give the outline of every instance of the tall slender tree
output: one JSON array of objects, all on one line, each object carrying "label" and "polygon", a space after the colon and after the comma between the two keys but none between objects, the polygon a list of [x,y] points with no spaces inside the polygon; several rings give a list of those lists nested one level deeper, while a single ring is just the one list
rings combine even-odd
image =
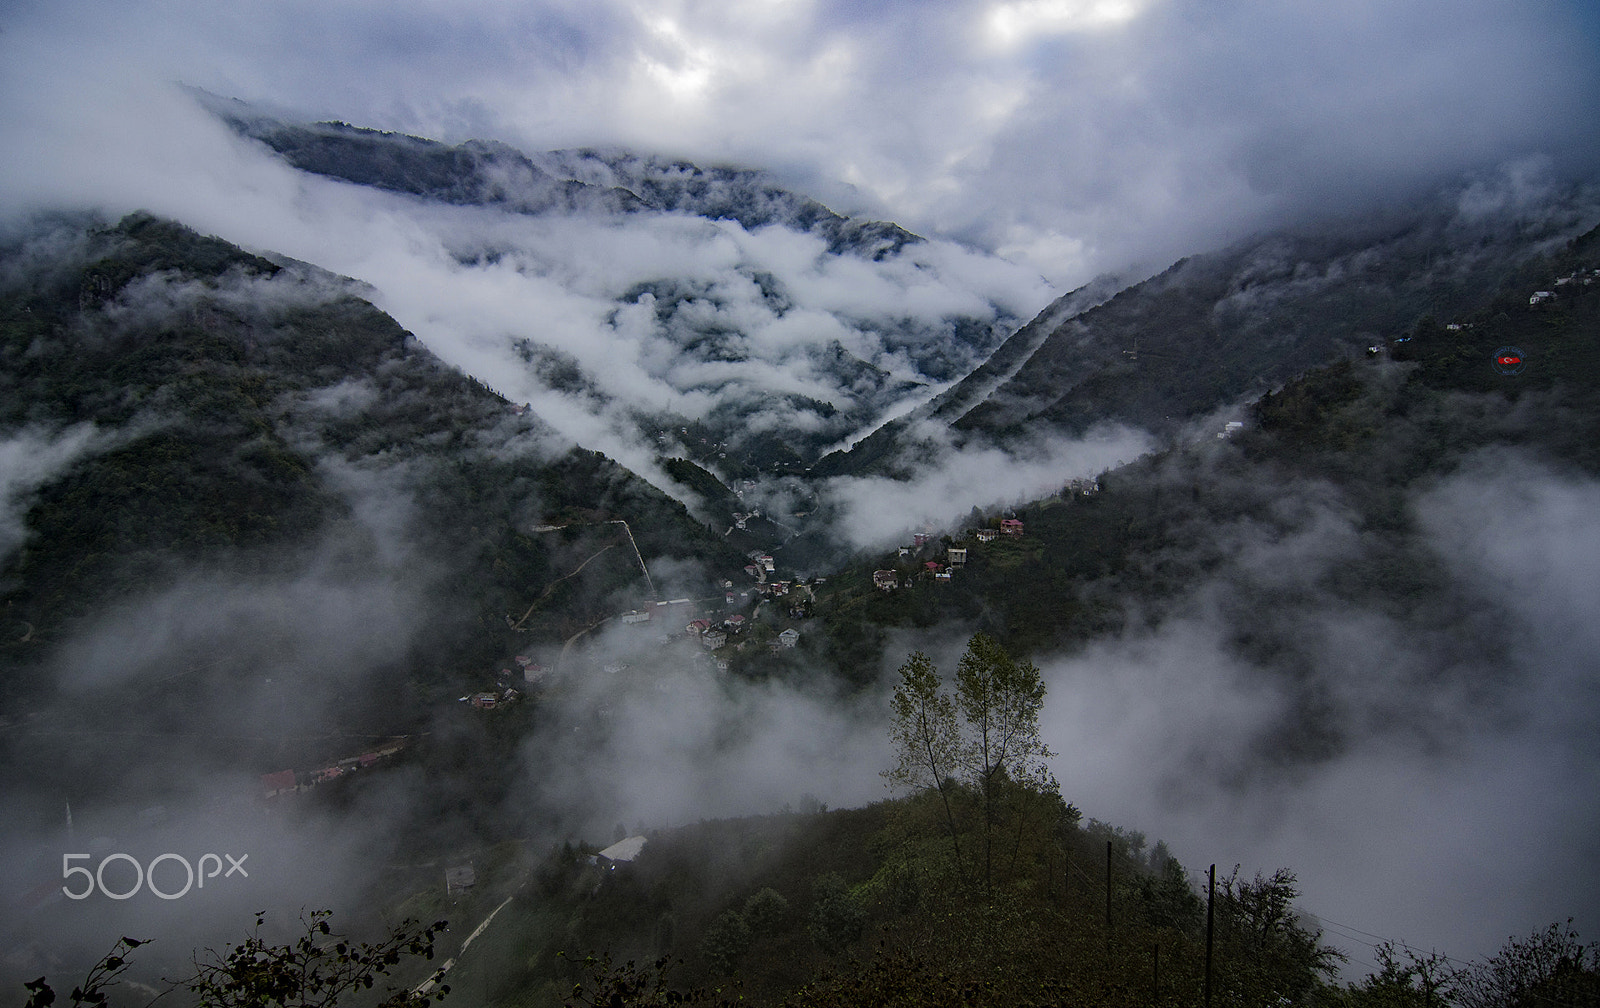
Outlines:
[{"label": "tall slender tree", "polygon": [[891,782],[909,788],[938,790],[958,865],[965,870],[951,792],[953,783],[967,786],[977,803],[983,844],[981,874],[985,890],[992,888],[995,838],[1005,802],[1016,797],[1019,835],[1029,796],[1056,793],[1056,783],[1045,761],[1054,755],[1042,740],[1038,721],[1046,691],[1041,674],[1031,662],[1014,660],[992,637],[975,634],[959,662],[952,697],[931,660],[921,652],[913,653],[902,668],[892,702],[891,734],[898,757],[897,765],[884,774]]},{"label": "tall slender tree", "polygon": [[950,793],[958,772],[960,736],[953,700],[943,690],[938,671],[926,654],[914,651],[899,671],[901,681],[896,687],[891,703],[893,718],[890,731],[898,757],[897,765],[882,774],[893,784],[913,790],[932,789],[940,795],[958,869],[963,861]]},{"label": "tall slender tree", "polygon": [[992,888],[994,838],[1001,801],[1001,786],[1009,780],[1029,792],[1051,793],[1057,787],[1045,761],[1055,755],[1041,739],[1038,721],[1046,691],[1040,671],[1031,662],[1014,660],[994,639],[983,633],[973,635],[957,667],[955,706],[965,726],[956,751],[966,779],[973,786],[980,802],[984,842],[984,889]]}]

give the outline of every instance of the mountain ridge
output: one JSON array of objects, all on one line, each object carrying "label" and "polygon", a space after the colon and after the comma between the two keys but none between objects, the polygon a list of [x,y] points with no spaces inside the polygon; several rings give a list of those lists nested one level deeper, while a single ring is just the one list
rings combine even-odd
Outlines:
[{"label": "mountain ridge", "polygon": [[1043,435],[1076,436],[1095,423],[1125,423],[1167,437],[1195,418],[1263,392],[1308,368],[1403,333],[1423,315],[1463,316],[1485,303],[1518,266],[1589,229],[1600,217],[1600,193],[1591,185],[1552,186],[1536,200],[1494,193],[1492,180],[1455,183],[1420,208],[1257,236],[1216,252],[1187,256],[1160,273],[1077,310],[1063,311],[1064,298],[1012,335],[983,365],[922,408],[819,464],[819,471],[837,475],[903,470],[928,444],[929,423],[958,445],[972,440],[1003,445]]},{"label": "mountain ridge", "polygon": [[[297,171],[415,200],[415,205],[384,204],[383,212],[408,217],[471,275],[525,278],[540,308],[549,296],[534,287],[552,282],[570,297],[555,321],[527,311],[507,327],[502,355],[526,364],[518,375],[493,377],[496,387],[542,387],[564,394],[615,437],[723,467],[724,478],[799,472],[829,449],[925,397],[925,388],[958,380],[1038,305],[1044,281],[976,249],[922,238],[888,222],[850,218],[781,185],[769,173],[592,147],[526,154],[500,142],[472,140],[457,145],[337,123],[299,123],[206,93],[194,94],[202,107]],[[592,240],[633,247],[608,247],[575,272],[572,246]],[[459,207],[475,213],[440,215],[433,207]],[[599,343],[614,349],[600,366]],[[425,317],[414,327],[428,340]]]}]

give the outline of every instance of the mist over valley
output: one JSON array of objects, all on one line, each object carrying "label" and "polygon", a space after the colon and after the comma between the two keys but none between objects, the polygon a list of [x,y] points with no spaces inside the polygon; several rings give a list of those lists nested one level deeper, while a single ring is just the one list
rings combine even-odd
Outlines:
[{"label": "mist over valley", "polygon": [[[13,164],[0,213],[0,981],[78,977],[123,935],[157,939],[131,955],[137,985],[192,969],[195,951],[241,941],[259,911],[274,942],[316,908],[363,936],[448,917],[437,941],[463,1004],[569,1004],[584,954],[678,958],[684,984],[741,983],[761,1004],[892,1003],[893,988],[1133,1004],[1159,944],[1158,1001],[1189,1004],[1200,989],[1206,866],[1218,865],[1230,1004],[1376,999],[1389,940],[1453,959],[1452,1004],[1497,1005],[1466,966],[1555,921],[1600,928],[1596,600],[1600,598],[1600,188],[1591,129],[1530,129],[1490,104],[1478,140],[1450,114],[1413,156],[1377,139],[1348,146],[1348,179],[1324,163],[1347,114],[1319,104],[1275,146],[1246,138],[1229,154],[1171,132],[1166,177],[1085,165],[1054,136],[1025,151],[1017,130],[1062,122],[1027,94],[949,113],[987,153],[944,151],[925,118],[897,127],[815,88],[841,121],[829,158],[723,96],[734,144],[676,105],[681,143],[666,142],[628,102],[679,91],[611,83],[619,112],[594,127],[479,90],[449,109],[405,85],[386,109],[332,86],[321,99],[246,60],[235,77],[178,57],[101,59],[114,18],[54,70],[57,21],[19,13],[3,47],[37,75],[0,109]],[[1020,691],[1023,747],[972,763],[970,726],[924,746],[930,773],[906,771],[906,700],[922,660],[966,712],[975,668]],[[1147,38],[1196,60],[1159,4],[1092,26],[1027,4],[997,6],[967,70]],[[1580,54],[1545,78],[1511,54],[1491,72],[1556,106],[1600,77]],[[953,8],[907,31],[923,45],[956,46]],[[677,65],[656,49],[679,37],[659,25],[637,35],[641,67]],[[1039,63],[1027,79],[1085,100],[1102,93]],[[621,59],[582,31],[556,63]],[[1564,983],[1591,983],[1595,948],[1571,943]],[[1545,39],[1565,15],[1515,20],[1516,39]],[[1174,81],[1147,67],[1145,82],[1171,112]],[[1222,165],[1211,185],[1169,177],[1194,165]],[[785,84],[771,99],[820,131]],[[214,873],[185,892],[179,859]],[[815,6],[804,37],[844,16]],[[1231,115],[1203,109],[1221,145]]]}]

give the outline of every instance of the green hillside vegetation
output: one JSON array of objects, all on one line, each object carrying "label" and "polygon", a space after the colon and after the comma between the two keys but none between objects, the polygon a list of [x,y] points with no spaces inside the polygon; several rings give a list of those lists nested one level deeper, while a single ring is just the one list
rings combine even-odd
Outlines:
[{"label": "green hillside vegetation", "polygon": [[[1510,940],[1493,956],[1468,964],[1384,942],[1376,950],[1379,970],[1352,983],[1336,983],[1330,970],[1338,960],[1296,906],[1297,880],[1287,869],[1245,878],[1237,868],[1217,874],[1214,890],[1144,838],[1097,822],[1079,825],[1070,807],[1036,838],[1048,860],[1033,878],[1011,877],[1004,889],[980,897],[941,871],[930,802],[899,798],[863,809],[798,813],[705,823],[652,835],[638,862],[607,869],[570,846],[517,869],[514,854],[461,897],[419,893],[392,908],[406,923],[358,929],[371,937],[319,940],[326,914],[313,916],[309,943],[252,938],[196,961],[216,983],[203,1005],[266,1005],[240,996],[248,981],[277,977],[277,1005],[375,1005],[345,978],[368,974],[400,1004],[422,1005],[421,994],[403,995],[434,975],[427,997],[448,1004],[633,1008],[663,1004],[977,1008],[992,1006],[1214,1006],[1236,1008],[1286,1003],[1334,1008],[1510,1008],[1538,1004],[1590,1008],[1600,997],[1600,944],[1584,943],[1568,922]],[[144,939],[131,939],[98,967],[77,990],[105,993],[142,960]],[[51,989],[51,977],[26,982],[34,998]],[[1209,983],[1206,969],[1208,916],[1211,924]],[[413,922],[449,914],[427,929]]]},{"label": "green hillside vegetation", "polygon": [[[1285,495],[1296,494],[1348,510],[1363,533],[1358,553],[1327,588],[1342,598],[1412,618],[1444,618],[1454,607],[1436,559],[1420,547],[1407,502],[1474,453],[1498,445],[1527,449],[1556,466],[1600,474],[1600,278],[1600,231],[1518,271],[1489,306],[1458,320],[1427,320],[1392,334],[1383,351],[1308,371],[1252,405],[1245,430],[1222,442],[1203,432],[1193,443],[1174,445],[1102,476],[1099,494],[1063,493],[1010,511],[1025,522],[1025,536],[981,544],[967,535],[971,527],[997,521],[995,511],[903,558],[892,554],[863,561],[830,581],[817,612],[828,620],[833,655],[874,666],[881,627],[931,627],[950,621],[989,633],[1019,652],[1069,646],[1126,625],[1135,602],[1144,620],[1218,570],[1228,558],[1233,529],[1288,529],[1298,518],[1281,510]],[[924,560],[945,561],[947,545],[969,547],[967,563],[948,583],[917,576]],[[1262,629],[1246,646],[1289,661],[1295,645]],[[1520,375],[1499,374],[1490,359],[1504,346],[1519,347],[1528,363]],[[887,593],[872,588],[872,569],[896,569],[911,586]],[[1531,292],[1552,286],[1558,296],[1530,306]]]},{"label": "green hillside vegetation", "polygon": [[721,517],[736,508],[738,501],[729,488],[710,472],[691,461],[681,458],[669,458],[661,461],[662,468],[675,480],[689,489],[701,499],[708,510],[718,512]]},{"label": "green hillside vegetation", "polygon": [[[1141,837],[1093,822],[1058,821],[1049,848],[1061,873],[1021,880],[980,900],[924,869],[911,849],[929,817],[904,798],[858,810],[803,813],[706,823],[651,836],[648,856],[613,870],[589,865],[583,852],[564,848],[517,872],[499,871],[457,899],[418,894],[393,909],[409,915],[397,926],[331,930],[325,912],[310,916],[305,939],[278,943],[260,931],[229,949],[196,958],[193,991],[202,1005],[333,1005],[394,1004],[453,1004],[635,1008],[663,1004],[980,1008],[991,1006],[1309,1005],[1330,1008],[1512,1008],[1540,1004],[1588,1008],[1600,1000],[1600,943],[1584,943],[1569,921],[1509,941],[1494,955],[1469,964],[1385,942],[1375,948],[1379,970],[1351,983],[1335,983],[1329,969],[1337,960],[1295,906],[1296,878],[1286,870],[1244,878],[1237,869],[1217,875],[1208,915],[1208,885]],[[144,963],[147,939],[126,939],[74,989],[73,1004],[95,1004]],[[26,981],[29,1008],[53,1004],[52,977]],[[451,914],[424,928],[415,914]],[[1212,969],[1206,971],[1208,917]],[[276,1001],[258,997],[269,983]]]},{"label": "green hillside vegetation", "polygon": [[[1159,842],[1149,847],[1142,835],[1083,818],[1040,770],[1037,717],[1044,690],[1036,670],[981,637],[973,639],[948,695],[924,658],[906,663],[894,711],[900,764],[885,775],[909,795],[852,810],[811,810],[704,823],[650,833],[643,853],[631,863],[593,865],[586,848],[555,849],[530,869],[522,887],[475,893],[462,908],[472,921],[509,897],[490,930],[451,973],[452,988],[477,1003],[506,1006],[569,1003],[645,1004],[646,998],[603,998],[642,976],[687,996],[738,995],[745,1003],[807,1005],[1193,1004],[1204,988],[1204,906],[1192,879]],[[1325,990],[1335,958],[1294,915],[1295,879],[1288,871],[1246,879],[1235,872],[1219,879],[1214,956],[1217,1004],[1253,1004]],[[393,913],[420,916],[445,912],[437,903],[408,903]],[[594,956],[613,966],[596,976]],[[945,715],[923,718],[930,705]]]}]

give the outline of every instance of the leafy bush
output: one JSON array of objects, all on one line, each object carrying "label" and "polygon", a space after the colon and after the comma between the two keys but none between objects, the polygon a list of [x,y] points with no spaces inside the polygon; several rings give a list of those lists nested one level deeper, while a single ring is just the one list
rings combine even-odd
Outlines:
[{"label": "leafy bush", "polygon": [[860,940],[867,915],[860,903],[844,884],[839,875],[830,872],[817,877],[814,883],[816,898],[809,917],[808,932],[817,945],[825,952],[836,955]]},{"label": "leafy bush", "polygon": [[706,930],[700,946],[701,954],[718,970],[725,973],[730,971],[748,949],[752,938],[751,928],[740,913],[729,909],[717,917]]}]

